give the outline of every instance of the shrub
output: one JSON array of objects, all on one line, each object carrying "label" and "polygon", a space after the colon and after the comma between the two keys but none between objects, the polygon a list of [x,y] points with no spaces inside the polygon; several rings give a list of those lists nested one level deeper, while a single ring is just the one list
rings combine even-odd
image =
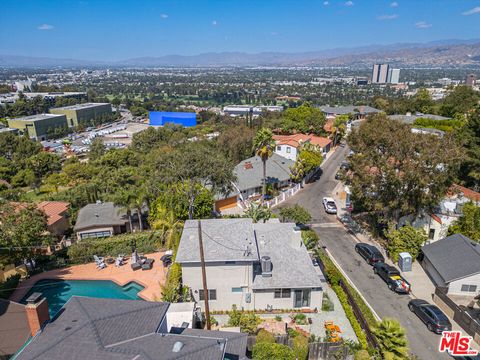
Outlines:
[{"label": "shrub", "polygon": [[308,250],[312,250],[317,246],[319,239],[319,238],[317,234],[314,230],[302,230],[302,238],[305,245]]},{"label": "shrub", "polygon": [[181,275],[182,277],[181,266],[177,263],[173,263],[169,269],[168,275],[165,284],[162,288],[162,301],[167,302],[173,302],[173,303],[181,301],[182,290]]},{"label": "shrub", "polygon": [[354,356],[354,360],[369,360],[371,359],[370,355],[367,350],[362,349],[362,350],[357,351]]},{"label": "shrub", "polygon": [[308,338],[303,335],[301,335],[294,337],[293,340],[292,348],[297,360],[306,360],[308,356]]},{"label": "shrub", "polygon": [[0,298],[7,299],[10,297],[10,296],[15,290],[20,280],[20,274],[17,274],[10,276],[7,280],[1,283],[0,284]]},{"label": "shrub", "polygon": [[228,326],[239,326],[241,331],[245,333],[252,334],[256,333],[257,328],[261,321],[261,319],[252,312],[244,312],[237,310],[236,305],[233,305],[230,314],[229,312],[229,317]]},{"label": "shrub", "polygon": [[327,293],[324,292],[323,294],[322,305],[322,311],[334,311],[334,305],[332,301],[330,299]]},{"label": "shrub", "polygon": [[302,313],[298,313],[294,315],[293,314],[292,318],[295,322],[296,324],[301,325],[306,325],[307,323],[306,315]]},{"label": "shrub", "polygon": [[218,325],[218,322],[215,317],[211,316],[210,317],[210,324],[216,326]]},{"label": "shrub", "polygon": [[282,321],[282,317],[280,315],[276,315],[275,318],[276,321],[281,322]]},{"label": "shrub", "polygon": [[257,334],[256,339],[256,343],[264,342],[269,343],[275,343],[275,338],[273,334],[264,329],[260,329]]},{"label": "shrub", "polygon": [[131,254],[132,246],[134,239],[136,242],[136,247],[138,252],[143,253],[150,253],[158,250],[158,245],[159,233],[154,231],[145,231],[147,232],[125,234],[114,236],[108,238],[86,239],[74,244],[68,248],[68,256],[71,263],[85,263],[93,261],[93,255],[104,256],[102,257],[109,256],[115,257],[121,254]]},{"label": "shrub", "polygon": [[275,343],[268,343],[263,342],[259,343],[256,343],[253,348],[253,360],[269,360],[273,359],[280,360],[295,360],[296,358],[293,350],[287,346]]}]

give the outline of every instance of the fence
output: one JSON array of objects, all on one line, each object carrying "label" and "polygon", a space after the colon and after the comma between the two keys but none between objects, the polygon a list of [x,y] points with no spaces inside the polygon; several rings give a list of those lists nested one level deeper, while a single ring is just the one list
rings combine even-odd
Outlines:
[{"label": "fence", "polygon": [[480,343],[480,322],[472,317],[467,311],[456,304],[452,299],[448,297],[447,293],[439,287],[436,287],[434,297],[434,302],[447,313],[451,316],[456,323],[460,325],[465,332],[474,338],[477,343]]},{"label": "fence", "polygon": [[301,188],[301,183],[297,184],[293,187],[287,190],[271,200],[265,202],[264,204],[269,208],[273,207],[279,204],[289,198],[295,195]]},{"label": "fence", "polygon": [[[325,360],[334,358],[340,360],[347,359],[349,354],[349,347],[341,343],[317,342],[312,342],[308,344],[308,360]],[[275,342],[279,344],[284,345],[291,347],[293,346],[293,340],[287,335],[275,335]],[[251,353],[256,342],[256,336],[250,335],[247,339],[247,349]]]},{"label": "fence", "polygon": [[369,325],[355,300],[352,295],[348,287],[343,281],[344,280],[339,280],[339,284],[342,289],[346,293],[348,302],[352,308],[355,316],[366,335],[367,342],[374,348],[378,348],[378,343],[375,337],[371,331]]}]

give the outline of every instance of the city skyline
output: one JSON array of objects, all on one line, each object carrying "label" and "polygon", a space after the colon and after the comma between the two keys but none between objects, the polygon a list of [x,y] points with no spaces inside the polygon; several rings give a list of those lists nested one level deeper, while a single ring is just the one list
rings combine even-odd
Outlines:
[{"label": "city skyline", "polygon": [[137,57],[173,55],[192,55],[210,52],[237,52],[257,53],[266,51],[291,53],[363,46],[375,44],[418,43],[447,39],[470,39],[475,36],[473,30],[480,17],[480,1],[440,0],[434,8],[429,2],[399,1],[300,1],[294,4],[286,1],[239,2],[201,1],[196,2],[176,1],[142,1],[120,0],[113,6],[103,1],[23,1],[6,0],[2,4],[0,38],[0,54],[39,57],[64,58],[104,61],[116,61]]}]

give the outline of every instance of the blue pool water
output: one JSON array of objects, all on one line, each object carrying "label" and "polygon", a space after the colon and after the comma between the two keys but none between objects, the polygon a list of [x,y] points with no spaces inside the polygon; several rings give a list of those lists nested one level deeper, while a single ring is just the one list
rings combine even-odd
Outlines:
[{"label": "blue pool water", "polygon": [[53,318],[66,302],[74,295],[99,298],[112,298],[119,299],[142,300],[137,293],[144,289],[144,287],[135,282],[131,282],[122,287],[111,281],[101,280],[40,280],[32,287],[22,300],[21,303],[26,304],[26,300],[33,292],[40,292],[47,298],[49,309],[50,317]]}]

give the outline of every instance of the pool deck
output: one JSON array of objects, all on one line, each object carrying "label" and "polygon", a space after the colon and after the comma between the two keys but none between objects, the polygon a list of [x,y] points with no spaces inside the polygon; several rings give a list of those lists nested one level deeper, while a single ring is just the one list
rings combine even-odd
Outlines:
[{"label": "pool deck", "polygon": [[164,251],[151,254],[146,254],[145,257],[156,259],[151,270],[140,270],[134,271],[131,269],[129,261],[125,261],[125,265],[118,267],[112,264],[101,270],[97,269],[96,264],[92,263],[71,266],[65,268],[48,271],[35,275],[21,282],[18,287],[10,297],[11,301],[20,302],[34,284],[40,280],[47,279],[78,280],[110,280],[121,286],[123,286],[132,281],[136,282],[145,288],[137,294],[143,299],[150,301],[161,301],[161,286],[165,283],[167,271],[160,259],[164,254]]}]

